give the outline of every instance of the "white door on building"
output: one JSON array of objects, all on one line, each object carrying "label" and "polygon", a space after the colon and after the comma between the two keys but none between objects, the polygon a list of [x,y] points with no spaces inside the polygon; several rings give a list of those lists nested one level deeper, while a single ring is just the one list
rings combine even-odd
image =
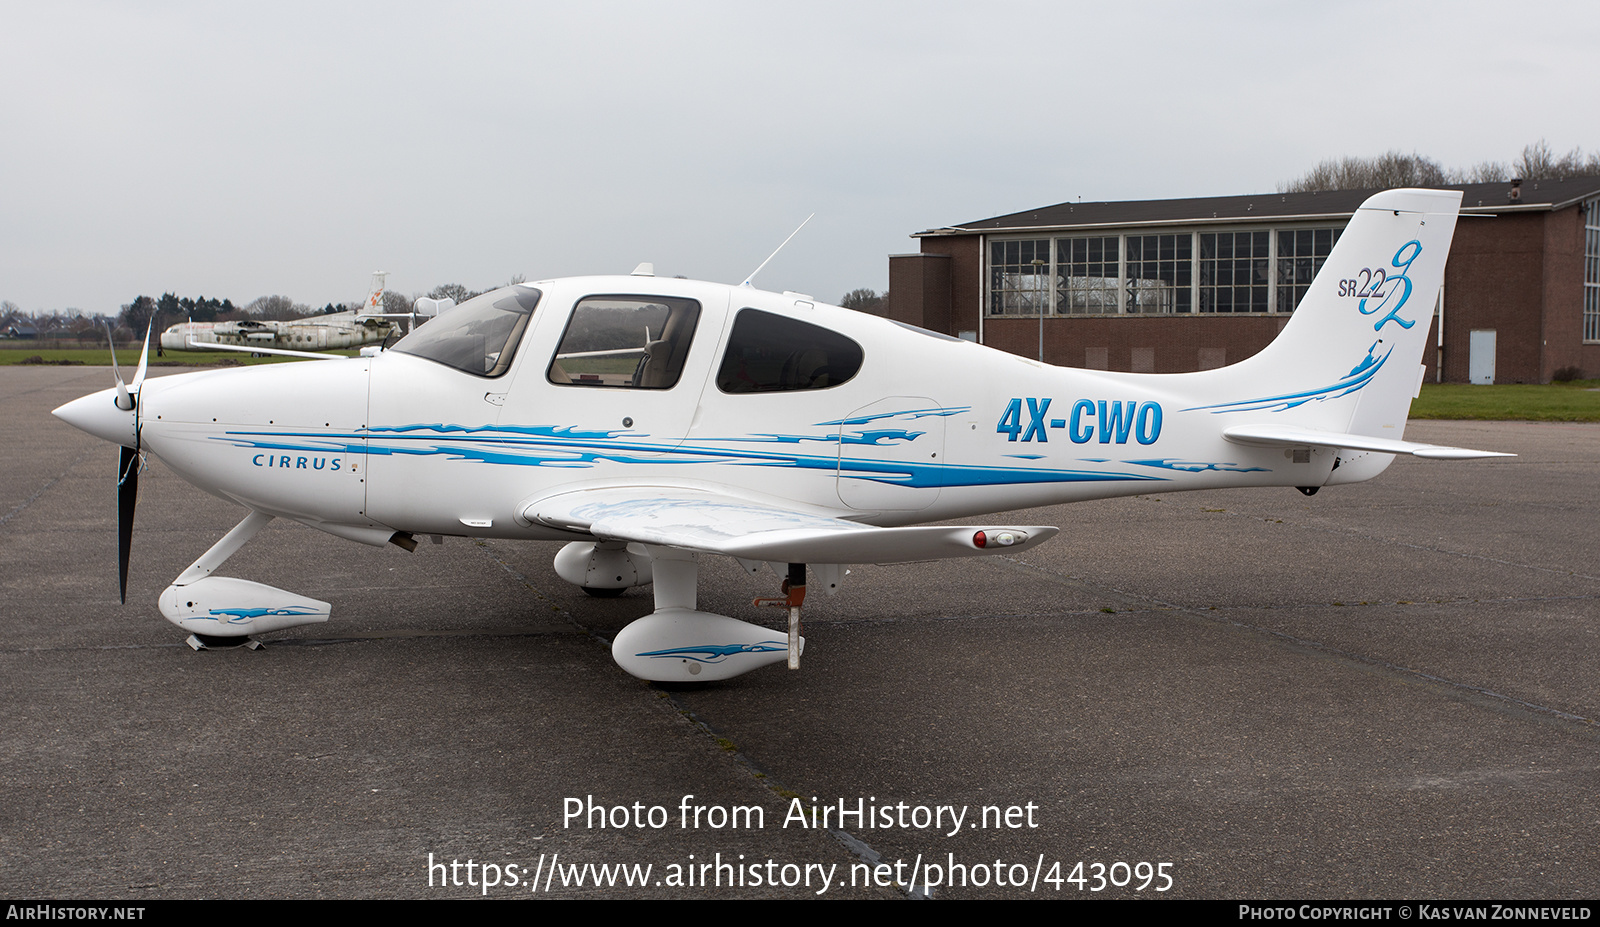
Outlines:
[{"label": "white door on building", "polygon": [[1495,381],[1496,330],[1472,330],[1470,334],[1469,349],[1469,382],[1473,384],[1492,385]]}]

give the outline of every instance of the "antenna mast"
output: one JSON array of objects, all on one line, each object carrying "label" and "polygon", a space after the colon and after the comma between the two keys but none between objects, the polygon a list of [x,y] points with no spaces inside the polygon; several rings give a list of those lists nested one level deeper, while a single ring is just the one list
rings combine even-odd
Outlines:
[{"label": "antenna mast", "polygon": [[811,213],[783,242],[772,252],[743,282],[741,286],[751,287],[754,279],[760,272],[805,225],[814,217],[815,213]]}]

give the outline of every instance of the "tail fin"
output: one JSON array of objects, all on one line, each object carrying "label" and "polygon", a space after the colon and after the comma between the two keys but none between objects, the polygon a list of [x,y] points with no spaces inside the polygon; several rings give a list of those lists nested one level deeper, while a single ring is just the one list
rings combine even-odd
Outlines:
[{"label": "tail fin", "polygon": [[1357,210],[1283,331],[1263,351],[1239,364],[1215,372],[1236,382],[1218,385],[1222,395],[1254,395],[1264,382],[1275,386],[1270,395],[1202,407],[1217,413],[1250,412],[1285,413],[1269,415],[1266,420],[1399,439],[1420,378],[1420,365],[1461,199],[1458,191],[1392,190],[1372,196]]},{"label": "tail fin", "polygon": [[1345,381],[1357,401],[1340,430],[1362,435],[1399,439],[1422,375],[1421,363],[1461,201],[1460,191],[1386,190],[1368,199],[1356,212],[1282,334],[1259,356],[1260,362],[1301,378],[1313,372],[1331,385]]},{"label": "tail fin", "polygon": [[372,283],[364,304],[361,315],[380,314],[384,312],[384,302],[383,297],[385,292],[386,272],[380,271],[375,271],[372,276]]},{"label": "tail fin", "polygon": [[1458,191],[1399,189],[1373,195],[1357,210],[1285,328],[1266,349],[1242,363],[1218,370],[1206,393],[1252,398],[1192,407],[1227,418],[1223,436],[1234,443],[1286,447],[1314,445],[1360,451],[1341,461],[1349,468],[1336,474],[1328,482],[1352,482],[1373,477],[1399,452],[1435,457],[1500,456],[1488,453],[1436,448],[1402,441],[1408,410],[1422,379],[1422,359],[1462,196]]}]

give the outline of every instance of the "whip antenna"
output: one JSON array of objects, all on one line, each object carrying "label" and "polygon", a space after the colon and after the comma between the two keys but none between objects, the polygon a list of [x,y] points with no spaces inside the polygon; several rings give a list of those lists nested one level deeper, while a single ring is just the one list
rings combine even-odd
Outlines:
[{"label": "whip antenna", "polygon": [[782,242],[775,251],[754,270],[740,286],[750,287],[754,279],[760,272],[805,225],[814,217],[815,213],[812,213]]}]

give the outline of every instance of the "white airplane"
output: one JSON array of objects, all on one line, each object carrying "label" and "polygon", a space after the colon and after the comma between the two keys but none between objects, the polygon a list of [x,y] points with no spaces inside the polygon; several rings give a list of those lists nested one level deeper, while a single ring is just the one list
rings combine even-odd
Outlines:
[{"label": "white airplane", "polygon": [[244,320],[228,322],[185,322],[172,325],[159,336],[163,350],[211,350],[243,347],[253,352],[270,353],[275,350],[317,351],[350,348],[383,343],[395,331],[395,324],[384,315],[383,299],[386,272],[374,272],[371,287],[361,310],[351,310],[285,321]]},{"label": "white airplane", "polygon": [[[1227,487],[1296,487],[1305,493],[1376,477],[1398,453],[1441,459],[1511,456],[1403,441],[1404,426],[1460,202],[1459,192],[1394,190],[1371,197],[1358,211],[1282,335],[1256,357],[1222,369],[1161,376],[1060,368],[787,293],[636,274],[540,281],[497,289],[448,310],[379,356],[195,373],[145,382],[143,360],[132,381],[57,408],[56,416],[120,446],[120,575],[124,590],[140,452],[151,451],[195,486],[243,505],[249,514],[161,594],[161,613],[200,638],[248,635],[328,620],[331,604],[214,572],[272,517],[287,517],[354,541],[414,548],[418,534],[567,541],[554,560],[558,575],[598,596],[653,582],[654,610],[617,634],[612,655],[632,675],[659,681],[719,680],[800,655],[799,615],[808,577],[833,594],[850,565],[1017,553],[1051,538],[1056,527],[1024,525],[925,526],[929,522],[1095,498]],[[788,609],[788,633],[696,610],[697,559],[730,555],[754,573],[766,562],[786,581],[774,603]]]}]

